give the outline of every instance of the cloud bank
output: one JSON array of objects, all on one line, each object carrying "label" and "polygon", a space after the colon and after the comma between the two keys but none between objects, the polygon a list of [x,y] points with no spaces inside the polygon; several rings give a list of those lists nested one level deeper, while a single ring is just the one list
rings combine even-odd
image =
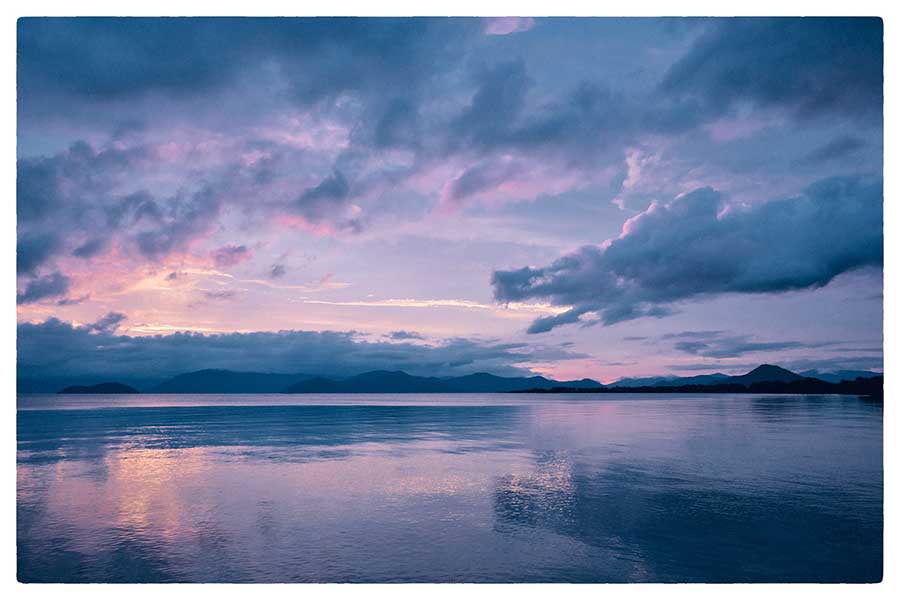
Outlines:
[{"label": "cloud bank", "polygon": [[407,341],[421,339],[415,332],[394,332],[391,337],[395,342],[365,340],[354,332],[284,330],[286,331],[216,334],[180,333],[142,337],[115,334],[116,330],[126,316],[120,313],[110,313],[94,323],[78,326],[53,318],[37,323],[19,323],[18,328],[18,374],[19,378],[42,379],[85,377],[158,379],[193,370],[216,368],[246,371],[316,374],[342,376],[373,370],[402,370],[419,375],[458,375],[486,371],[502,375],[519,375],[529,373],[528,364],[543,361],[579,358],[583,355],[559,346],[537,346],[530,344],[459,338],[451,338],[435,344],[413,343]]}]

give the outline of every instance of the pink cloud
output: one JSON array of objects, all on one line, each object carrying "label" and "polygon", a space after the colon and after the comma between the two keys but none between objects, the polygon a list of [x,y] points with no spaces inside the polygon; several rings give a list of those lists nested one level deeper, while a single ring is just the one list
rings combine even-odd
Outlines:
[{"label": "pink cloud", "polygon": [[305,231],[320,236],[335,235],[338,231],[334,224],[327,222],[321,222],[315,223],[299,215],[289,214],[279,214],[274,218],[274,222],[283,227]]},{"label": "pink cloud", "polygon": [[535,20],[531,17],[491,17],[485,19],[484,33],[488,35],[505,35],[527,31],[531,29],[535,26]]}]

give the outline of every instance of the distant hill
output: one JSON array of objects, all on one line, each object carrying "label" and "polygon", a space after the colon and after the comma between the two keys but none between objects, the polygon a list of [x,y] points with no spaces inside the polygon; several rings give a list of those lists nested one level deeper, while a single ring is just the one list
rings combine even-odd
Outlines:
[{"label": "distant hill", "polygon": [[774,365],[764,364],[743,375],[737,376],[731,376],[721,373],[713,373],[686,377],[670,376],[657,376],[638,378],[623,378],[610,385],[617,387],[670,386],[697,385],[709,385],[727,383],[747,384],[757,382],[784,382],[802,380],[804,376]]},{"label": "distant hill", "polygon": [[436,393],[452,391],[446,381],[435,377],[419,377],[410,375],[402,371],[371,371],[347,378],[341,379],[333,379],[318,377],[304,380],[284,387],[281,391],[285,393]]},{"label": "distant hill", "polygon": [[311,375],[297,374],[244,372],[216,369],[204,369],[175,376],[154,387],[151,391],[155,393],[215,393],[219,394],[240,393],[279,393],[284,387],[305,379],[309,379]]},{"label": "distant hill", "polygon": [[284,388],[282,393],[493,393],[508,392],[525,388],[549,388],[563,386],[582,388],[596,387],[603,384],[589,379],[559,382],[539,376],[531,377],[502,377],[486,373],[478,373],[466,376],[442,378],[414,376],[401,371],[371,371],[347,378],[335,379],[317,377],[303,380]]},{"label": "distant hill", "polygon": [[138,390],[130,386],[120,383],[110,382],[108,383],[103,383],[87,386],[70,386],[62,389],[57,392],[59,394],[139,394]]},{"label": "distant hill", "polygon": [[[456,377],[429,377],[412,375],[402,371],[371,371],[348,377],[327,377],[298,374],[231,371],[222,369],[207,369],[177,375],[153,387],[141,388],[154,393],[204,394],[311,393],[498,393],[528,391],[699,391],[747,391],[752,387],[756,391],[794,391],[798,393],[829,393],[829,386],[847,382],[858,387],[858,380],[873,381],[882,374],[865,371],[839,371],[824,374],[816,372],[821,377],[809,377],[811,370],[799,374],[774,365],[764,364],[745,374],[736,376],[714,373],[686,377],[666,376],[622,379],[606,386],[594,380],[557,381],[540,376],[522,377],[504,377],[482,372]],[[137,393],[136,388],[120,383],[101,383],[96,385],[68,386],[57,393]],[[67,383],[62,381],[55,390]],[[19,380],[20,386],[28,380]]]},{"label": "distant hill", "polygon": [[551,388],[555,386],[562,386],[582,388],[597,387],[603,385],[599,382],[591,379],[585,379],[570,381],[555,381],[542,376],[524,377],[503,377],[487,373],[481,372],[470,375],[448,378],[444,380],[449,384],[454,392],[484,393],[491,392],[502,393],[522,389],[522,386]]},{"label": "distant hill", "polygon": [[798,381],[804,379],[804,377],[796,373],[774,365],[764,364],[743,375],[730,377],[724,382],[746,385],[764,382],[777,382],[781,383]]},{"label": "distant hill", "polygon": [[703,385],[721,382],[727,380],[731,376],[721,373],[714,373],[685,377],[671,376],[661,376],[637,378],[622,378],[610,385],[621,386],[671,385],[703,384]]},{"label": "distant hill", "polygon": [[861,370],[850,370],[822,371],[815,369],[800,372],[801,376],[814,378],[833,383],[838,383],[842,381],[852,381],[858,378],[867,378],[883,376],[880,372]]},{"label": "distant hill", "polygon": [[[876,399],[883,399],[883,376],[879,374],[871,377],[860,377],[833,382],[801,375],[774,365],[761,365],[748,373],[738,376],[728,376],[705,384],[697,383],[682,383],[686,380],[698,378],[678,378],[674,380],[663,381],[658,385],[619,385],[622,380],[613,385],[595,388],[555,387],[549,390],[552,393],[760,393],[789,394],[845,394],[865,396]],[[541,393],[549,391],[544,388],[528,388],[516,391],[522,393]]]},{"label": "distant hill", "polygon": [[525,388],[550,388],[558,386],[581,387],[597,387],[603,384],[591,379],[568,381],[556,381],[539,376],[527,377],[503,377],[483,372],[457,377],[428,377],[411,375],[402,371],[371,371],[348,377],[325,377],[306,374],[294,374],[234,371],[221,369],[205,369],[175,376],[149,389],[151,393],[209,394],[254,393],[473,393],[508,392]]}]

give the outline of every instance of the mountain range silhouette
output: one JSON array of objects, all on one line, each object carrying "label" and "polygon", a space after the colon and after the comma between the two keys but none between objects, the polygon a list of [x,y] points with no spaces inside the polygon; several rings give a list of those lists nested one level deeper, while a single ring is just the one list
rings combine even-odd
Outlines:
[{"label": "mountain range silhouette", "polygon": [[[454,377],[417,376],[401,371],[371,371],[348,377],[327,377],[304,374],[295,374],[233,371],[220,369],[206,369],[178,375],[146,390],[150,393],[204,394],[263,393],[306,394],[313,393],[438,393],[583,392],[696,392],[719,393],[731,392],[808,393],[843,393],[872,395],[882,387],[883,378],[879,373],[854,371],[845,372],[856,376],[838,380],[839,374],[822,374],[818,377],[811,377],[769,364],[763,364],[743,375],[732,376],[716,373],[687,377],[664,377],[620,380],[608,386],[591,379],[557,381],[540,376],[522,377],[503,377],[484,372]],[[133,393],[134,388],[114,381],[91,386],[68,386],[58,393]]]}]

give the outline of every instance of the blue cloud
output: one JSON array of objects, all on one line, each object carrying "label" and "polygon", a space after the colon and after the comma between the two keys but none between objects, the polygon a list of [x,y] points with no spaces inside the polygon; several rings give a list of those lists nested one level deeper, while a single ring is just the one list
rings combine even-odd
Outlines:
[{"label": "blue cloud", "polygon": [[693,298],[728,293],[774,293],[823,286],[842,273],[864,267],[881,267],[883,260],[882,213],[882,178],[853,177],[828,178],[811,185],[798,197],[771,201],[748,208],[727,205],[722,194],[710,188],[697,189],[666,204],[655,204],[626,223],[621,235],[600,246],[585,246],[545,267],[498,271],[493,274],[494,296],[500,302],[547,300],[572,309],[555,316],[536,320],[528,331],[540,333],[560,325],[579,322],[586,313],[599,313],[601,321],[607,325],[644,316],[665,316],[673,303]]},{"label": "blue cloud", "polygon": [[48,275],[31,279],[26,285],[24,291],[17,294],[17,304],[21,305],[33,303],[46,298],[50,298],[62,296],[66,294],[70,288],[71,282],[69,278],[61,273],[57,271]]},{"label": "blue cloud", "polygon": [[672,66],[661,85],[661,93],[693,97],[702,101],[706,110],[716,113],[746,101],[765,107],[785,107],[800,118],[836,113],[863,116],[881,115],[883,99],[883,24],[880,18],[744,18],[710,21],[710,31],[700,37],[687,53]]},{"label": "blue cloud", "polygon": [[557,346],[539,346],[460,338],[449,339],[435,346],[407,343],[402,335],[394,341],[373,342],[360,339],[352,332],[286,330],[277,332],[211,334],[177,333],[169,335],[134,337],[114,333],[126,316],[119,313],[110,313],[89,325],[79,327],[54,318],[38,323],[19,323],[17,338],[19,378],[52,378],[68,376],[100,376],[116,378],[157,378],[205,368],[288,373],[304,372],[327,375],[349,375],[376,369],[400,370],[423,375],[456,375],[484,371],[505,375],[518,375],[530,373],[526,365],[536,361],[579,358],[585,355]]}]

